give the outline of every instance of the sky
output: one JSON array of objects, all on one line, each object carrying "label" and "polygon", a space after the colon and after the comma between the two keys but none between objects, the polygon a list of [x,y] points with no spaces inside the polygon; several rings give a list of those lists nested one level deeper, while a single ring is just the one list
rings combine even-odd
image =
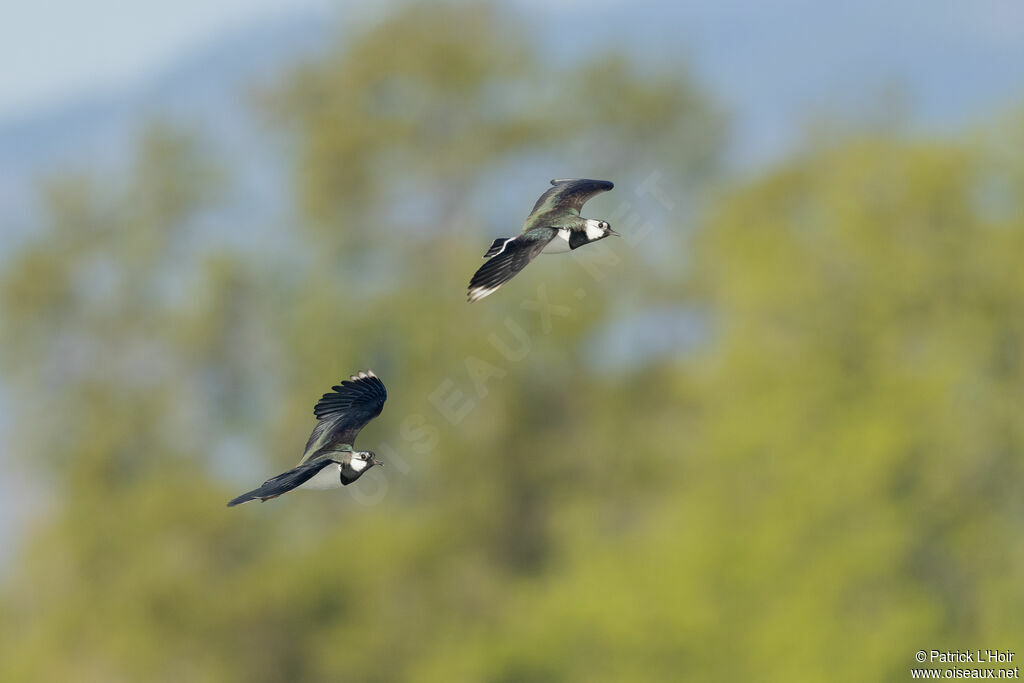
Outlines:
[{"label": "sky", "polygon": [[[30,115],[79,96],[137,84],[195,48],[245,26],[268,21],[277,16],[317,12],[351,15],[367,5],[329,0],[176,0],[170,3],[151,0],[49,0],[44,3],[5,3],[0,31],[0,121]],[[966,37],[995,46],[1024,42],[1024,2],[1012,0],[902,0],[895,5],[871,0],[853,5],[806,0],[778,0],[769,4],[759,0],[729,0],[723,7],[713,0],[676,0],[672,2],[644,4],[669,8],[680,21],[677,30],[695,29],[700,33],[715,33],[715,22],[708,19],[726,20],[727,34],[707,37],[728,42],[738,26],[771,26],[770,33],[799,33],[772,24],[772,15],[805,16],[812,33],[838,31],[837,38],[890,41],[893,33],[906,38],[908,32],[923,31],[945,39],[952,46]],[[511,0],[531,14],[574,5],[576,10],[596,12],[626,0]],[[386,7],[399,1],[392,0],[375,5]],[[700,36],[686,35],[689,41],[700,41]],[[847,50],[856,54],[856,44]]]},{"label": "sky", "polygon": [[4,4],[0,35],[0,120],[29,115],[33,112],[78,96],[138,82],[192,49],[233,30],[280,15],[306,11],[328,11],[334,4],[326,0],[178,0],[169,3],[152,0],[49,0],[45,2],[12,2]]}]

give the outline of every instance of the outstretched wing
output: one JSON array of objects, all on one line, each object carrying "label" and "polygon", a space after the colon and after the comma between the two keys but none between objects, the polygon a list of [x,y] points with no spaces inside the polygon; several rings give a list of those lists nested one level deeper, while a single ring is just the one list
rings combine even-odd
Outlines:
[{"label": "outstretched wing", "polygon": [[355,375],[332,388],[332,392],[324,394],[314,408],[314,414],[319,420],[307,442],[303,460],[307,461],[327,446],[352,445],[358,433],[367,423],[380,414],[387,397],[386,387],[373,372],[368,370]]},{"label": "outstretched wing", "polygon": [[234,506],[257,499],[266,500],[276,497],[300,486],[313,477],[325,467],[334,463],[330,458],[323,458],[303,463],[289,471],[267,480],[260,487],[239,496],[227,503],[228,507]]},{"label": "outstretched wing", "polygon": [[[552,186],[537,201],[531,212],[530,217],[558,209],[571,211],[579,215],[581,209],[585,202],[595,195],[613,189],[614,185],[611,181],[585,179],[555,179],[550,181]],[[530,218],[525,222],[530,223]]]},{"label": "outstretched wing", "polygon": [[[468,301],[472,303],[491,294],[520,271],[534,258],[543,251],[544,247],[556,236],[557,230],[553,228],[536,228],[527,233],[506,241],[502,249],[496,253],[478,269],[472,278],[468,288]],[[494,251],[493,246],[488,254]]]}]

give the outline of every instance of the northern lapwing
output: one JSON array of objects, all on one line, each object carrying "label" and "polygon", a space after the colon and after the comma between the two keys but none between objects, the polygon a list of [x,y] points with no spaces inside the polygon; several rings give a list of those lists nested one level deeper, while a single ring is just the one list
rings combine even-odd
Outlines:
[{"label": "northern lapwing", "polygon": [[551,179],[551,186],[538,200],[526,220],[521,234],[511,238],[497,238],[483,257],[488,261],[476,271],[469,284],[468,301],[473,302],[488,296],[513,277],[540,253],[563,253],[611,235],[618,235],[606,221],[582,218],[580,212],[584,203],[596,194],[614,189],[611,181],[584,179]]},{"label": "northern lapwing", "polygon": [[313,410],[318,421],[307,442],[303,458],[298,466],[265,482],[258,488],[243,494],[227,503],[229,507],[257,499],[266,501],[294,489],[322,490],[338,488],[350,484],[375,465],[383,465],[372,451],[360,451],[353,448],[354,440],[361,429],[381,412],[387,397],[385,386],[373,372],[368,370],[355,375],[332,388],[332,392],[324,394]]}]

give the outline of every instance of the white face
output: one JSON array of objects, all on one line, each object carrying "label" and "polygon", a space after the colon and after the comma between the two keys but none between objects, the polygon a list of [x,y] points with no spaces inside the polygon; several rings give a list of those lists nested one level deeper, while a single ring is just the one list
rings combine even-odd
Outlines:
[{"label": "white face", "polygon": [[591,219],[587,219],[585,229],[588,240],[595,240],[605,236],[605,231],[608,226],[606,222]]},{"label": "white face", "polygon": [[356,456],[351,459],[349,464],[350,468],[357,472],[361,472],[368,467],[368,463],[364,456]]}]

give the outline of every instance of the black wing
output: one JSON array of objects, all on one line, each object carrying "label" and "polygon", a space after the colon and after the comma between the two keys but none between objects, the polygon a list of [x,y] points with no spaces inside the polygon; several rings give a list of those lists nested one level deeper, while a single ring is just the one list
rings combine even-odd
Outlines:
[{"label": "black wing", "polygon": [[235,506],[256,499],[267,500],[278,496],[300,486],[318,473],[325,467],[334,463],[328,458],[323,458],[314,461],[303,463],[289,471],[267,480],[260,487],[239,496],[227,503],[228,507]]},{"label": "black wing", "polygon": [[505,242],[504,247],[480,267],[472,277],[468,290],[468,302],[474,302],[491,294],[520,271],[534,258],[543,251],[544,247],[556,236],[558,230],[551,228],[540,228]]},{"label": "black wing", "polygon": [[595,195],[613,189],[614,185],[611,181],[585,179],[556,179],[550,181],[553,187],[547,190],[537,201],[531,212],[531,216],[556,209],[563,209],[575,211],[578,215],[585,202]]},{"label": "black wing", "polygon": [[303,460],[308,460],[325,447],[345,444],[352,445],[358,433],[367,423],[380,414],[387,397],[386,387],[372,371],[364,371],[332,387],[332,392],[324,394],[314,408],[314,413],[319,421],[308,439]]}]

